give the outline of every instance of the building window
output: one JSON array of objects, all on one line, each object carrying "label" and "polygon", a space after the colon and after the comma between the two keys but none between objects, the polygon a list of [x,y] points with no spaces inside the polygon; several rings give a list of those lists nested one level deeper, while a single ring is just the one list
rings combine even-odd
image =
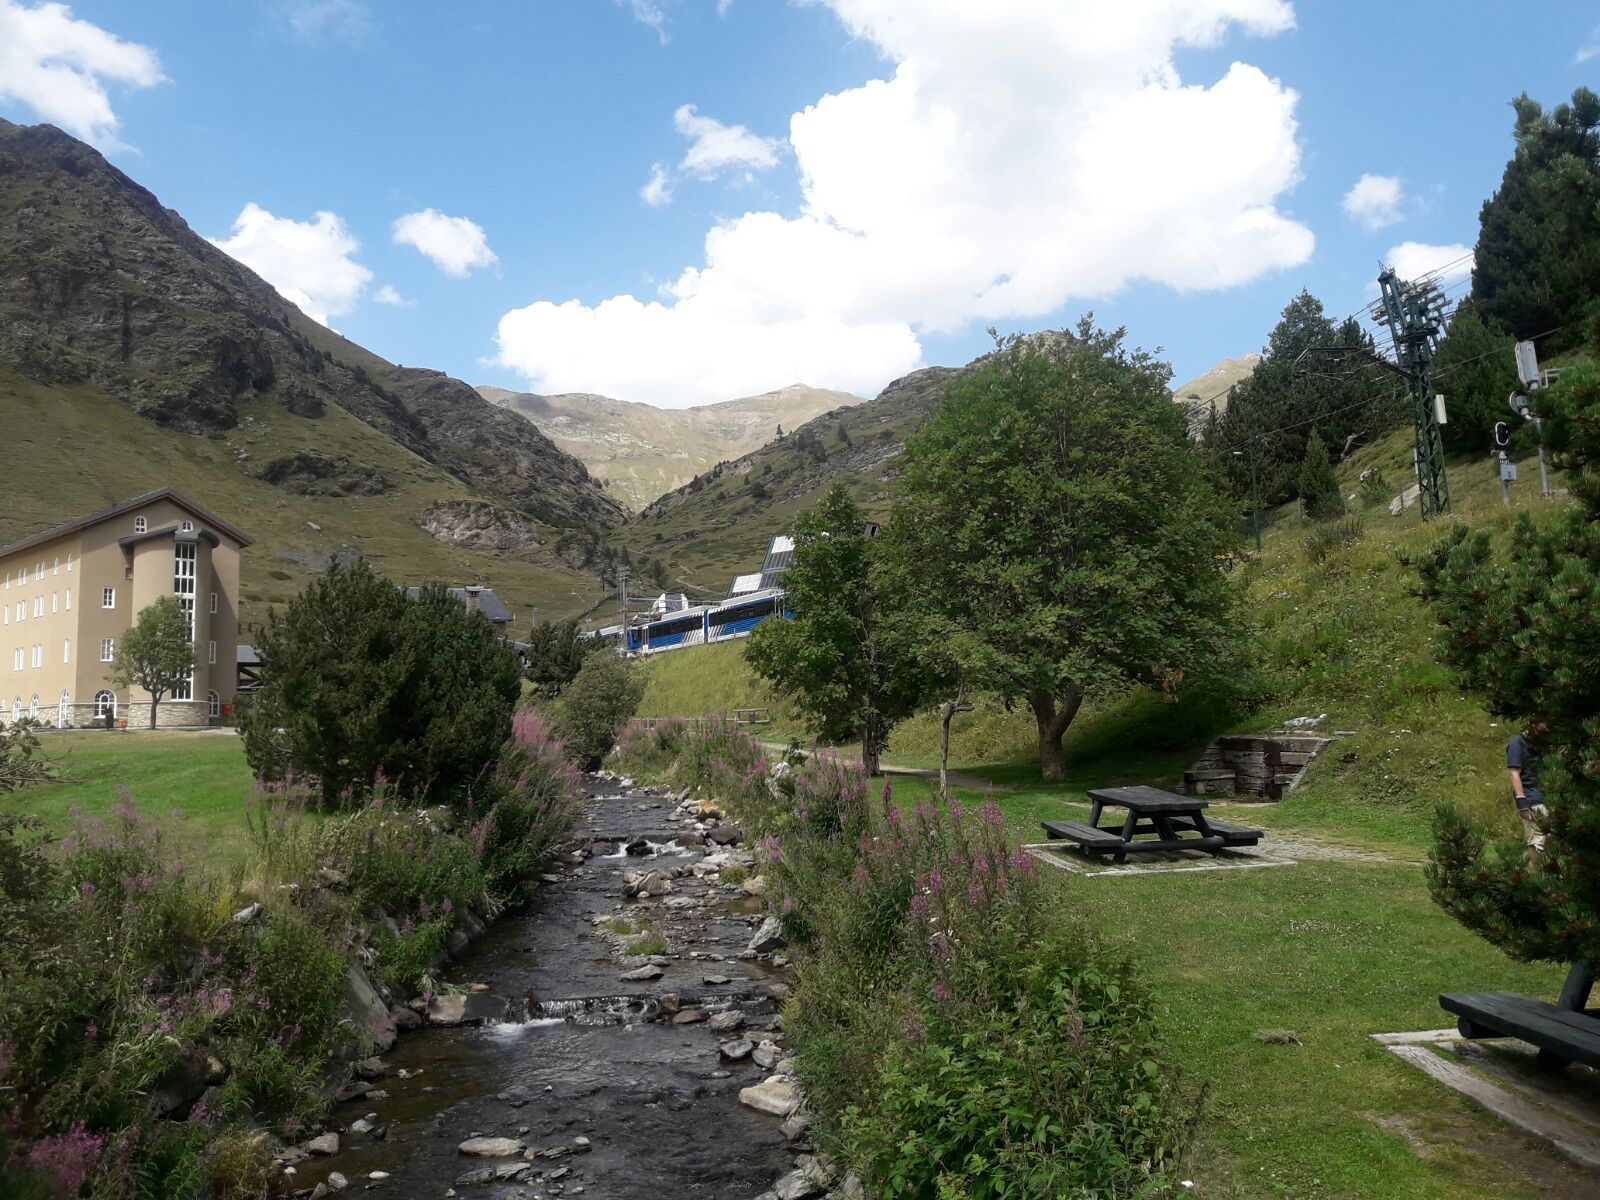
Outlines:
[{"label": "building window", "polygon": [[73,569],[73,557],[70,551],[66,559],[66,568],[69,573],[71,573]]},{"label": "building window", "polygon": [[24,657],[24,653],[23,649],[19,647],[14,650],[13,655],[13,671],[19,671],[23,669]]},{"label": "building window", "polygon": [[44,615],[44,598],[42,594],[34,598],[33,616],[38,619]]},{"label": "building window", "polygon": [[24,566],[20,572],[18,580],[19,586],[28,583],[28,572],[26,567]]},{"label": "building window", "polygon": [[221,703],[219,693],[213,689],[208,692],[208,714],[212,719],[221,717]]},{"label": "building window", "polygon": [[116,589],[113,587],[104,587],[102,595],[102,607],[105,609],[114,609],[116,606]]},{"label": "building window", "polygon": [[101,639],[100,662],[114,662],[115,644],[114,639],[110,638]]},{"label": "building window", "polygon": [[30,666],[35,669],[41,668],[43,664],[42,644],[34,644],[30,649]]},{"label": "building window", "polygon": [[71,725],[71,704],[69,691],[63,690],[60,695],[58,704],[57,723],[58,728],[65,729]]},{"label": "building window", "polygon": [[60,569],[60,559],[58,555],[53,561],[52,566],[52,575],[59,575]]},{"label": "building window", "polygon": [[65,611],[72,611],[72,589],[69,587],[65,589]]},{"label": "building window", "polygon": [[194,526],[192,521],[186,520],[182,522],[181,529],[182,532],[193,532]]},{"label": "building window", "polygon": [[139,516],[134,518],[134,530],[135,534],[144,534],[147,530],[147,519],[143,516]]},{"label": "building window", "polygon": [[21,704],[20,697],[14,698],[11,710],[11,718],[13,725],[21,719]]},{"label": "building window", "polygon": [[208,642],[208,664],[214,664],[217,662],[217,642],[213,640]]},{"label": "building window", "polygon": [[211,614],[218,614],[218,594],[215,592],[210,592],[209,609]]},{"label": "building window", "polygon": [[20,622],[26,620],[27,610],[27,606],[26,601],[17,601],[15,608],[16,620]]},{"label": "building window", "polygon": [[192,676],[188,679],[180,682],[173,687],[170,698],[176,701],[188,701],[193,699],[193,680]]},{"label": "building window", "polygon": [[108,715],[114,718],[117,712],[117,699],[114,693],[108,690],[102,690],[95,693],[93,710],[95,718],[103,718]]},{"label": "building window", "polygon": [[40,706],[40,699],[36,692],[31,698],[29,708],[29,714],[30,718],[37,720],[39,716]]},{"label": "building window", "polygon": [[59,597],[58,593],[53,591],[51,595],[51,606],[50,610],[53,615],[58,611],[58,603]]},{"label": "building window", "polygon": [[63,639],[63,656],[62,663],[66,664],[70,663],[70,640]]},{"label": "building window", "polygon": [[197,544],[192,542],[181,542],[175,545],[174,558],[174,582],[173,591],[175,595],[194,596],[195,586],[197,559]]}]

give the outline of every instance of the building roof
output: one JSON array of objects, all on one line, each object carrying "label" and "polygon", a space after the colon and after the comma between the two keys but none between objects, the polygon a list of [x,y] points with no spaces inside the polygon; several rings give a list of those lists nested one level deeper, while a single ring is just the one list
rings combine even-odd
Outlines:
[{"label": "building roof", "polygon": [[[477,592],[479,609],[491,623],[509,623],[512,619],[512,613],[491,588],[474,585],[452,586],[446,588],[447,594],[452,598],[466,605],[469,591]],[[405,592],[413,600],[419,596],[421,588],[409,585]]]},{"label": "building roof", "polygon": [[761,585],[761,571],[736,576],[731,583],[728,594],[730,598],[738,596],[758,590]]},{"label": "building roof", "polygon": [[240,643],[236,648],[236,665],[259,666],[261,661],[258,652],[254,646]]},{"label": "building roof", "polygon": [[205,523],[225,533],[242,547],[252,545],[255,539],[200,507],[171,488],[167,487],[146,493],[48,528],[22,539],[0,547],[0,557],[4,557],[105,522],[132,510],[160,500],[170,501]]}]

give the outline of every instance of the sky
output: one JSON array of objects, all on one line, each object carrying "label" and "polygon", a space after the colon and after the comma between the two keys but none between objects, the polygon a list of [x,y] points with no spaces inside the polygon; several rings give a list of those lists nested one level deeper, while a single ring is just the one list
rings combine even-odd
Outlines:
[{"label": "sky", "polygon": [[1262,345],[1282,306],[1306,287],[1337,317],[1363,307],[1382,263],[1465,289],[1480,203],[1494,191],[1511,150],[1511,98],[1524,90],[1551,107],[1580,84],[1600,88],[1600,12],[1591,1],[1378,3],[1374,0],[659,0],[486,0],[447,6],[412,0],[0,0],[0,117],[50,122],[87,141],[312,316],[390,360],[521,391],[592,392],[676,408],[805,383],[868,395],[917,366],[969,362],[1000,333],[1072,326],[1085,312],[1170,361],[1176,383]]}]

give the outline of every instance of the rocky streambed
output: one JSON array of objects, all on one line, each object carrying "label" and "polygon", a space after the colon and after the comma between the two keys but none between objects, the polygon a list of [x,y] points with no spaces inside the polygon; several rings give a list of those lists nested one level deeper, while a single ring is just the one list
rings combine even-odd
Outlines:
[{"label": "rocky streambed", "polygon": [[601,777],[592,779],[574,846],[530,908],[499,921],[447,973],[449,988],[422,1015],[425,1027],[408,1034],[382,1059],[361,1064],[362,1081],[345,1088],[323,1134],[288,1153],[280,1164],[285,1190],[301,1196],[374,1191],[400,1197],[454,1196],[504,1200],[582,1196],[596,1200],[850,1196],[860,1189],[811,1154],[778,1009],[789,993],[781,932],[767,919],[755,857],[715,806]]}]

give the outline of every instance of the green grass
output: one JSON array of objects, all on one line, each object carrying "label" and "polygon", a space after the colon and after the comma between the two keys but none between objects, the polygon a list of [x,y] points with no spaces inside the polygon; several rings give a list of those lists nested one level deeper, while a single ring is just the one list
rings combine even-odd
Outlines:
[{"label": "green grass", "polygon": [[105,819],[124,792],[145,816],[155,819],[190,863],[242,863],[248,855],[245,801],[254,794],[254,784],[239,737],[224,733],[129,732],[123,733],[91,732],[42,735],[42,751],[56,763],[59,781],[0,797],[0,810],[37,816],[54,835],[69,833],[76,819],[70,810],[77,808],[82,817]]},{"label": "green grass", "polygon": [[768,708],[772,717],[772,726],[755,728],[757,734],[786,734],[798,730],[801,722],[793,707],[750,670],[743,657],[744,640],[692,647],[651,656],[641,664],[646,674],[646,689],[638,711],[641,717],[701,717],[738,708]]}]

